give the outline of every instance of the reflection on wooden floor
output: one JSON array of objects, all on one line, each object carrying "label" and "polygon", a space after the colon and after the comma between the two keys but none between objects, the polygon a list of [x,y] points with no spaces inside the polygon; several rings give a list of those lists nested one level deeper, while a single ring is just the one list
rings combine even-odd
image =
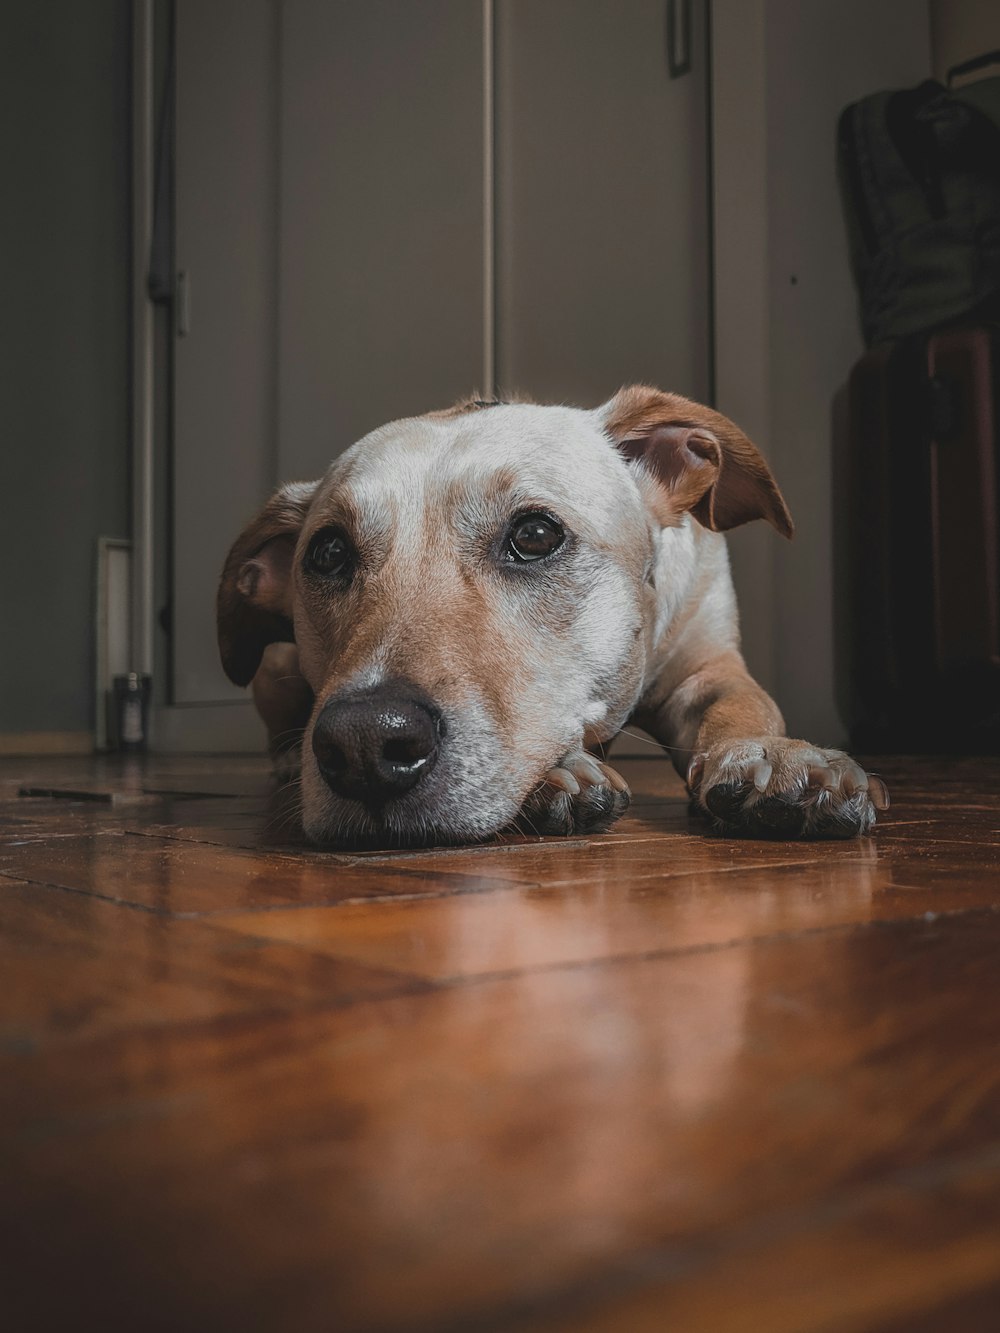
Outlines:
[{"label": "reflection on wooden floor", "polygon": [[3,760],[0,774],[0,1317],[7,1329],[338,1331],[644,1330],[985,1330],[1000,1327],[1000,760],[890,760],[880,764],[895,803],[872,839],[843,844],[737,842],[708,837],[689,818],[680,785],[661,759],[622,761],[637,798],[629,817],[603,837],[353,856],[317,853],[297,843],[257,759]]}]

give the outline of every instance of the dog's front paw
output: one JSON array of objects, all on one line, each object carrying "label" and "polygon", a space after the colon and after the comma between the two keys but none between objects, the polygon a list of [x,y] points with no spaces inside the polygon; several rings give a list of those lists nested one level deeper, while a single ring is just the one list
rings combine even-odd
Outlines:
[{"label": "dog's front paw", "polygon": [[564,756],[559,765],[550,770],[523,807],[521,822],[527,831],[549,835],[603,832],[626,811],[631,801],[630,791],[624,779],[612,768],[580,749]]},{"label": "dog's front paw", "polygon": [[692,758],[687,775],[687,786],[699,808],[712,815],[725,830],[756,836],[783,838],[850,838],[868,833],[875,822],[877,811],[887,809],[890,801],[884,784],[843,752],[816,748],[804,742],[778,736],[721,744]]}]

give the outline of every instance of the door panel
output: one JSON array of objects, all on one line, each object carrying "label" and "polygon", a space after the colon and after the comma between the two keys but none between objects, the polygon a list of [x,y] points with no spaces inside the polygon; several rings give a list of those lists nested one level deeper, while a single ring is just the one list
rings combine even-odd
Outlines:
[{"label": "door panel", "polygon": [[671,79],[668,67],[667,0],[497,0],[496,79],[498,384],[542,399],[596,405],[625,383],[644,381],[704,399],[709,396],[709,244],[705,27],[703,4],[692,3],[691,72]]},{"label": "door panel", "polygon": [[465,0],[292,0],[283,6],[280,259],[279,470],[282,476],[315,477],[343,449],[377,425],[448,403],[478,387],[482,373],[483,284],[482,275],[482,6]]},{"label": "door panel", "polygon": [[173,596],[174,609],[173,700],[182,704],[242,699],[222,673],[215,644],[214,591],[230,543],[269,490],[274,477],[275,399],[275,135],[277,122],[275,12],[270,0],[180,0],[176,8],[177,116],[176,149],[176,263],[188,286],[187,333],[174,339]]}]

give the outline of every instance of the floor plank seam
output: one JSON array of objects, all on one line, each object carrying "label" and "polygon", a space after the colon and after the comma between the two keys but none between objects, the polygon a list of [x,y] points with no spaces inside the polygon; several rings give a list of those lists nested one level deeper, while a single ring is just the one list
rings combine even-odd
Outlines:
[{"label": "floor plank seam", "polygon": [[66,893],[107,903],[116,906],[134,910],[164,920],[177,918],[171,912],[134,901],[120,898],[93,890],[37,879],[23,873],[16,873],[0,867],[0,879],[23,885]]},{"label": "floor plank seam", "polygon": [[[139,837],[149,840],[168,841],[172,843],[191,846],[207,846],[233,852],[264,856],[297,863],[310,863],[320,854],[304,847],[301,851],[295,848],[262,846],[254,843],[235,844],[204,838],[185,837],[162,827],[150,828],[126,828],[120,831],[128,837]],[[327,855],[328,862],[346,866],[354,865],[359,858],[349,855],[333,853]]]},{"label": "floor plank seam", "polygon": [[80,833],[74,832],[46,832],[31,836],[17,839],[0,840],[0,858],[4,851],[12,847],[35,846],[49,842],[60,841],[80,837]]},{"label": "floor plank seam", "polygon": [[1000,905],[979,905],[940,911],[926,911],[910,916],[854,922],[841,922],[750,936],[738,936],[730,939],[686,946],[626,954],[615,954],[589,959],[565,960],[468,976],[456,975],[435,979],[435,986],[458,988],[481,983],[514,980],[521,976],[579,970],[592,967],[615,966],[712,954],[732,949],[757,947],[827,936],[858,934],[874,930],[888,930],[902,925],[933,924],[940,920],[952,920],[963,917],[1000,915]]}]

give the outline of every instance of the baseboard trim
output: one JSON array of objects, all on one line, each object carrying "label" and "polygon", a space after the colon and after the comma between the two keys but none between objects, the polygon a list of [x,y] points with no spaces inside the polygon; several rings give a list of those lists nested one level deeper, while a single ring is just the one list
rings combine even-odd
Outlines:
[{"label": "baseboard trim", "polygon": [[94,737],[90,731],[0,733],[0,756],[20,757],[91,754],[94,750]]}]

